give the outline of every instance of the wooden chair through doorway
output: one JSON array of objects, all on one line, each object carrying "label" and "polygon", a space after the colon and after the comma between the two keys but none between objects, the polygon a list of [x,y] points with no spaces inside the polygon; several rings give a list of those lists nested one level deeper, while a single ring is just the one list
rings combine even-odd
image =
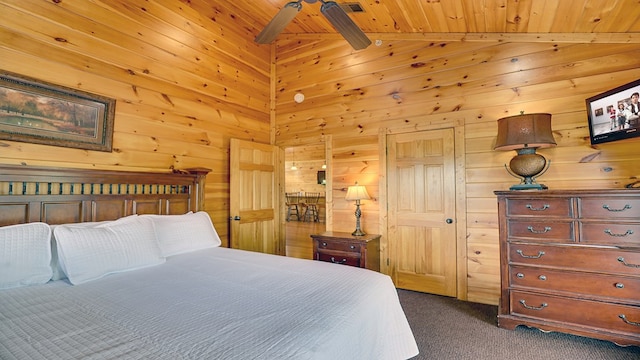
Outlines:
[{"label": "wooden chair through doorway", "polygon": [[300,198],[299,193],[285,193],[286,197],[287,213],[286,221],[290,221],[291,216],[295,215],[297,221],[301,221],[299,209],[300,203]]},{"label": "wooden chair through doorway", "polygon": [[318,192],[306,192],[305,195],[305,200],[304,204],[305,208],[306,208],[304,212],[303,221],[308,222],[312,221],[319,222],[318,202],[321,194]]}]

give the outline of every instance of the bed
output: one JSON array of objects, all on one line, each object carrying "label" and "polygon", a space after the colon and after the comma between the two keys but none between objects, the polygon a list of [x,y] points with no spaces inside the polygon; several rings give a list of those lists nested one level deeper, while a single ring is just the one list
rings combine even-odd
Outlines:
[{"label": "bed", "polygon": [[418,354],[416,343],[398,299],[396,290],[388,276],[366,269],[224,248],[209,215],[203,211],[206,169],[194,169],[164,174],[135,172],[41,168],[2,165],[0,169],[0,359],[408,359]]}]

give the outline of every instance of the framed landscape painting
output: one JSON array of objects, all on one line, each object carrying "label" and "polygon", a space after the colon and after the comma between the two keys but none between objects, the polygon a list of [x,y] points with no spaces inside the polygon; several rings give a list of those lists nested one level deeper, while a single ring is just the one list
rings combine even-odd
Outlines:
[{"label": "framed landscape painting", "polygon": [[115,111],[115,100],[113,99],[70,88],[59,86],[16,74],[0,71],[0,139],[74,148],[102,151],[112,151],[113,126]]}]

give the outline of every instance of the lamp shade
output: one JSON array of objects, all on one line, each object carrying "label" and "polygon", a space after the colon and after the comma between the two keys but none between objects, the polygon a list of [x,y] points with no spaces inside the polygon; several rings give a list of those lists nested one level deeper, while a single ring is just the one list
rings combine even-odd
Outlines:
[{"label": "lamp shade", "polygon": [[365,187],[356,183],[354,186],[349,186],[347,192],[345,199],[349,201],[366,199],[370,199],[370,197]]},{"label": "lamp shade", "polygon": [[543,113],[534,113],[530,114],[523,114],[502,118],[498,120],[498,134],[494,150],[515,150],[525,148],[541,148],[555,146],[556,144],[551,128],[551,114]]}]

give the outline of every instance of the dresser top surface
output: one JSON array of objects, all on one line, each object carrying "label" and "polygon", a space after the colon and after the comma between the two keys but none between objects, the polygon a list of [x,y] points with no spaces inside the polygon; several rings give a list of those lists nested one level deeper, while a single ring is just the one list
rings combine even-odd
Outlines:
[{"label": "dresser top surface", "polygon": [[350,233],[346,232],[327,231],[319,234],[312,234],[311,237],[313,238],[317,238],[321,237],[326,238],[336,238],[348,240],[352,240],[363,241],[367,242],[372,240],[376,240],[382,236],[378,234],[367,234],[360,236],[355,236]]},{"label": "dresser top surface", "polygon": [[516,191],[504,190],[497,190],[493,193],[499,196],[520,197],[560,196],[564,197],[571,196],[609,195],[618,196],[636,196],[640,195],[640,189],[636,188],[632,189],[624,188],[618,189],[592,189],[588,190],[584,189],[574,190],[520,190]]}]

